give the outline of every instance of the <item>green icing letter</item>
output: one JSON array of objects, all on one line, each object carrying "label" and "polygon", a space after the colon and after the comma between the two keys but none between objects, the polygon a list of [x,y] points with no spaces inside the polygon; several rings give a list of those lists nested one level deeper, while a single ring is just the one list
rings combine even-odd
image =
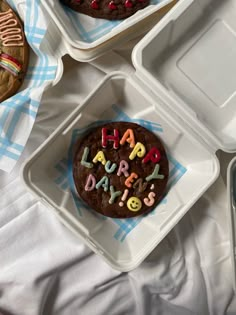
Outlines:
[{"label": "green icing letter", "polygon": [[109,204],[113,204],[115,199],[123,193],[120,191],[115,191],[113,186],[111,184],[110,188],[111,198],[109,200]]},{"label": "green icing letter", "polygon": [[82,165],[88,168],[92,168],[93,166],[93,164],[88,162],[87,161],[88,156],[89,152],[89,148],[87,147],[85,147],[84,150],[81,162]]},{"label": "green icing letter", "polygon": [[153,179],[164,179],[164,175],[159,174],[160,165],[158,164],[156,164],[154,170],[152,174],[146,177],[146,181],[151,181]]}]

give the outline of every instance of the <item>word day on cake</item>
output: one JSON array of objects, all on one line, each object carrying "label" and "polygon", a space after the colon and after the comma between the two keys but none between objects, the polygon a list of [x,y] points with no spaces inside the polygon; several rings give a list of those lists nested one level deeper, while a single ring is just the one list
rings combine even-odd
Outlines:
[{"label": "word day on cake", "polygon": [[168,179],[169,172],[168,159],[163,144],[157,136],[145,128],[134,123],[126,122],[113,122],[93,129],[75,144],[75,153],[73,161],[73,173],[74,183],[79,196],[85,202],[93,209],[102,215],[115,218],[127,218],[145,214],[154,209],[164,196]]},{"label": "word day on cake", "polygon": [[16,14],[4,0],[0,0],[0,102],[2,102],[11,96],[15,94],[22,84],[27,68],[28,64],[28,60],[29,48],[25,38],[22,25],[19,19]]}]

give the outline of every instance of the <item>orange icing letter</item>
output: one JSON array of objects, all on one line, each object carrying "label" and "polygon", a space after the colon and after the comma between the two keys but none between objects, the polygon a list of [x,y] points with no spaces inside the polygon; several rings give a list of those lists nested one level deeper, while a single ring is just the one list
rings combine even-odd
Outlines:
[{"label": "orange icing letter", "polygon": [[130,188],[132,185],[131,183],[133,183],[134,179],[138,178],[138,175],[137,174],[133,172],[134,173],[130,173],[132,174],[126,179],[125,184],[126,186]]},{"label": "orange icing letter", "polygon": [[124,145],[125,142],[128,142],[129,143],[131,148],[134,148],[135,144],[135,139],[134,134],[132,129],[127,129],[122,138],[120,141],[120,144],[123,145]]}]

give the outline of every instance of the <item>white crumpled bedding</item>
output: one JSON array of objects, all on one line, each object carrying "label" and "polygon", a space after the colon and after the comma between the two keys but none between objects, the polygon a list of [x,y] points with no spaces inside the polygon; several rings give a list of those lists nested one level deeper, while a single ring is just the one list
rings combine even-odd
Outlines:
[{"label": "white crumpled bedding", "polygon": [[222,174],[217,181],[193,207],[161,243],[137,269],[127,273],[123,273],[113,270],[60,223],[53,213],[27,192],[20,177],[20,167],[23,161],[40,145],[97,84],[105,74],[114,70],[133,71],[130,61],[130,54],[135,41],[124,46],[119,50],[109,53],[90,64],[76,62],[67,56],[63,59],[65,68],[64,76],[56,86],[44,93],[34,127],[24,152],[11,174],[0,172],[0,289],[0,309],[2,314],[27,315],[125,315],[218,314],[236,314],[236,301],[233,289],[233,278],[230,257],[229,229],[227,219],[227,204],[225,180],[225,171],[228,161],[233,157],[222,153],[219,154],[222,166]]}]

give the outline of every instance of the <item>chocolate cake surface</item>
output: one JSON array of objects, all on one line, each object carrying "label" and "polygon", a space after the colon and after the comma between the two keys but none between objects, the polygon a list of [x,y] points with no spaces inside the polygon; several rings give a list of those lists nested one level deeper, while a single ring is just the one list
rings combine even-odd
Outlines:
[{"label": "chocolate cake surface", "polygon": [[4,0],[0,0],[0,103],[2,102],[16,93],[22,84],[25,76],[28,65],[29,53],[29,47],[25,38],[22,24],[20,20],[16,14]]},{"label": "chocolate cake surface", "polygon": [[82,138],[78,140],[74,147],[73,170],[74,183],[79,196],[86,203],[93,209],[102,215],[115,218],[128,218],[145,214],[154,209],[164,196],[168,179],[169,169],[167,156],[163,145],[159,138],[153,133],[138,124],[127,122],[113,122],[95,128],[91,130]]},{"label": "chocolate cake surface", "polygon": [[80,13],[88,15],[95,18],[99,18],[111,20],[115,20],[124,19],[132,15],[139,10],[144,8],[149,4],[149,0],[60,0],[63,4]]}]

